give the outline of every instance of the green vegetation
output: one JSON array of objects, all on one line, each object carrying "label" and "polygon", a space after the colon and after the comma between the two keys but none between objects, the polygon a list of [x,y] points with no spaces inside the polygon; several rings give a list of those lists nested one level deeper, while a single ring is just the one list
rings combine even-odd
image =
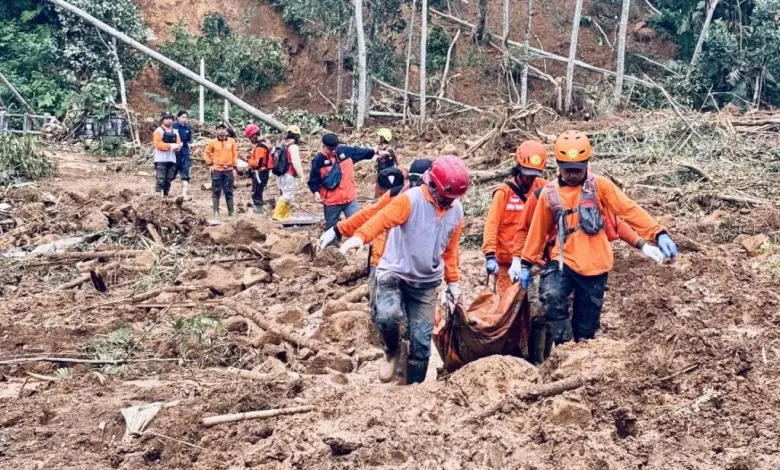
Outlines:
[{"label": "green vegetation", "polygon": [[54,176],[56,172],[56,164],[40,149],[41,145],[39,141],[28,136],[15,136],[11,134],[0,134],[0,185],[6,185],[23,180],[36,180]]},{"label": "green vegetation", "polygon": [[438,25],[433,25],[428,32],[428,37],[426,59],[427,67],[430,72],[434,72],[444,68],[449,47],[453,38],[444,28]]},{"label": "green vegetation", "polygon": [[[161,46],[160,52],[191,70],[199,70],[201,57],[205,60],[207,78],[218,85],[240,95],[250,91],[262,91],[284,81],[286,76],[287,53],[281,40],[242,35],[232,31],[221,16],[213,15],[206,17],[201,28],[202,36],[190,34],[181,22],[173,28],[173,40]],[[192,101],[197,97],[198,85],[170,69],[161,68],[161,83],[170,91]]]},{"label": "green vegetation", "polygon": [[[79,108],[114,102],[116,97],[116,73],[111,39],[72,14],[56,9],[44,0],[8,0],[0,3],[0,70],[37,111],[61,116],[74,107]],[[137,8],[131,0],[70,0],[73,4],[137,40],[144,42],[148,37],[148,30],[140,18]],[[126,81],[133,79],[143,67],[146,58],[119,42],[117,50]],[[15,112],[21,110],[20,106],[5,87],[0,87],[0,98]]]}]

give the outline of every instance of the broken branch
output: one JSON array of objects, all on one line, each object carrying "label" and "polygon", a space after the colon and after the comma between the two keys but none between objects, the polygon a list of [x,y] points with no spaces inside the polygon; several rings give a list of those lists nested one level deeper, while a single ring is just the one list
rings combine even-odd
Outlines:
[{"label": "broken branch", "polygon": [[258,411],[214,416],[202,419],[202,425],[209,427],[219,424],[229,423],[247,420],[268,418],[285,415],[304,413],[317,410],[315,406],[306,406]]}]

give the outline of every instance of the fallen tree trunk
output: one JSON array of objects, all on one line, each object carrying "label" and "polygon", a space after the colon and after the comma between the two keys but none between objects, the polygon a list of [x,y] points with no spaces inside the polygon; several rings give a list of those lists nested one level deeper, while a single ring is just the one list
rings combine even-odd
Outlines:
[{"label": "fallen tree trunk", "polygon": [[560,394],[564,392],[576,389],[583,386],[583,385],[594,378],[590,378],[581,376],[575,376],[553,382],[541,385],[535,389],[517,394],[517,398],[518,398],[524,401],[534,401],[543,398]]},{"label": "fallen tree trunk", "polygon": [[245,317],[253,319],[260,328],[273,333],[279,336],[286,341],[298,347],[304,347],[316,352],[325,349],[319,341],[305,337],[294,331],[289,327],[266,319],[258,312],[231,299],[225,299],[224,305]]},{"label": "fallen tree trunk", "polygon": [[34,110],[15,88],[7,79],[1,72],[0,75],[0,80],[11,92],[16,98],[22,106],[26,109],[28,113],[32,115],[36,114]]},{"label": "fallen tree trunk", "polygon": [[62,0],[46,0],[53,4],[76,15],[101,30],[125,43],[135,49],[204,87],[267,124],[281,131],[286,128],[284,124],[274,118],[242,100],[232,93],[193,72],[163,55],[147,47],[135,40],[97,19],[85,11]]},{"label": "fallen tree trunk", "polygon": [[[463,103],[457,101],[442,97],[434,96],[429,96],[426,98],[437,100],[458,106],[460,106],[468,110],[474,111],[481,114],[484,113],[488,113],[488,111]],[[419,100],[420,96],[416,94],[410,92],[406,92],[387,83],[375,77],[372,77],[373,81],[374,81],[381,86],[395,92],[403,94],[408,94],[409,97],[415,98]]]},{"label": "fallen tree trunk", "polygon": [[498,179],[508,177],[512,171],[512,167],[508,168],[501,168],[496,170],[480,171],[476,171],[471,173],[472,182],[475,184],[481,184]]},{"label": "fallen tree trunk", "polygon": [[210,427],[218,424],[229,423],[247,420],[269,418],[284,415],[303,413],[317,410],[315,406],[308,405],[299,407],[276,409],[249,412],[214,416],[202,419],[202,424],[207,427]]}]

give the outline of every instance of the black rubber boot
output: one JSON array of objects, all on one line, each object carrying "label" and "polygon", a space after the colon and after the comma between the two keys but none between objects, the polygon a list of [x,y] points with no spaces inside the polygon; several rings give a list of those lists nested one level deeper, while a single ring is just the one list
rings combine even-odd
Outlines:
[{"label": "black rubber boot", "polygon": [[406,384],[422,383],[425,379],[427,373],[428,365],[428,361],[419,361],[409,360],[407,365],[406,374]]},{"label": "black rubber boot", "polygon": [[258,203],[259,202],[255,202],[254,205],[254,212],[257,214],[263,214],[264,207],[262,202]]},{"label": "black rubber boot", "polygon": [[546,326],[544,323],[540,324],[532,322],[531,325],[528,343],[528,348],[529,362],[537,366],[541,365],[547,357],[545,353],[546,347]]},{"label": "black rubber boot", "polygon": [[220,216],[219,209],[219,198],[212,198],[212,202],[213,208],[214,217],[218,218]]},{"label": "black rubber boot", "polygon": [[234,202],[232,198],[228,199],[226,199],[226,203],[228,211],[228,215],[231,217],[235,215],[234,208]]}]

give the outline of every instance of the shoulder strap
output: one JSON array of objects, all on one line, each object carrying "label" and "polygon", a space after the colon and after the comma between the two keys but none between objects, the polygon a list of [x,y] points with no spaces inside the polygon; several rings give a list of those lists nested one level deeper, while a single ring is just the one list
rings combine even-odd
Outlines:
[{"label": "shoulder strap", "polygon": [[560,215],[563,215],[563,207],[558,188],[558,182],[554,180],[547,183],[544,188],[547,195],[548,205],[556,221]]},{"label": "shoulder strap", "polygon": [[515,183],[511,181],[507,181],[506,183],[512,190],[524,203],[527,202],[527,197]]},{"label": "shoulder strap", "polygon": [[586,199],[584,200],[595,201],[597,197],[596,189],[597,191],[596,183],[596,179],[594,174],[589,171],[587,177],[582,186],[582,191],[581,200]]}]

